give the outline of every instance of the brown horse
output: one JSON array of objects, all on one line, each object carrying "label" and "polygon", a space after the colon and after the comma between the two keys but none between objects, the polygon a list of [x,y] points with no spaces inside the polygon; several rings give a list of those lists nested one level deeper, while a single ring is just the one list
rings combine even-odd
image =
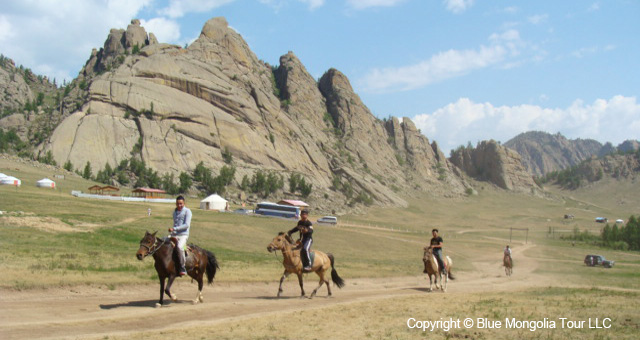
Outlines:
[{"label": "brown horse", "polygon": [[[267,248],[270,253],[279,250],[283,253],[283,264],[285,268],[284,272],[281,278],[277,298],[283,293],[282,285],[286,277],[292,273],[297,275],[301,291],[301,298],[306,296],[303,285],[302,270],[303,266],[300,257],[300,250],[294,249],[295,245],[289,236],[281,231],[272,241]],[[313,259],[312,272],[315,272],[320,278],[319,286],[313,291],[309,298],[313,298],[320,287],[325,283],[328,290],[328,296],[332,295],[329,281],[325,276],[326,272],[331,268],[331,280],[341,289],[345,284],[343,279],[339,277],[337,272],[334,267],[334,258],[332,254],[315,250],[315,258]]]},{"label": "brown horse", "polygon": [[503,264],[505,268],[505,273],[507,276],[511,276],[512,274],[512,259],[510,255],[505,254],[503,258]]},{"label": "brown horse", "polygon": [[442,291],[446,291],[448,280],[449,278],[453,280],[455,279],[451,273],[452,265],[452,261],[449,256],[445,256],[444,261],[446,261],[446,271],[439,267],[439,265],[433,253],[433,249],[429,246],[424,248],[424,253],[423,257],[424,269],[423,273],[428,274],[430,281],[430,286],[429,290],[432,291],[434,282],[435,280],[435,285],[436,289],[439,289],[438,282],[440,282],[440,288]]},{"label": "brown horse", "polygon": [[[147,255],[152,255],[155,261],[155,266],[160,282],[160,298],[155,307],[159,307],[163,305],[163,294],[166,293],[173,301],[177,301],[177,296],[171,293],[170,290],[173,282],[177,276],[177,267],[178,259],[174,252],[175,243],[173,243],[168,239],[163,239],[156,237],[157,231],[151,234],[147,231],[140,242],[140,247],[135,256],[142,261]],[[203,276],[206,271],[208,283],[211,285],[215,276],[216,272],[219,267],[214,254],[209,251],[194,245],[189,245],[187,253],[185,256],[185,265],[188,275],[198,282],[198,293],[193,303],[203,302],[202,290],[203,286]],[[168,277],[168,282],[165,290],[165,281]]]}]

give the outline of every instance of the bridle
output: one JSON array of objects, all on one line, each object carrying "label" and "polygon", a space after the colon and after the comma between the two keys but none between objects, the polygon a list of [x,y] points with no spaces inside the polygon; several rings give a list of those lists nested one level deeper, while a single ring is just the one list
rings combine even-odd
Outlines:
[{"label": "bridle", "polygon": [[155,240],[154,244],[150,247],[140,242],[140,246],[147,248],[148,253],[143,256],[143,257],[147,257],[147,256],[155,254],[155,252],[157,252],[165,242],[164,241],[160,242],[160,239],[156,237]]}]

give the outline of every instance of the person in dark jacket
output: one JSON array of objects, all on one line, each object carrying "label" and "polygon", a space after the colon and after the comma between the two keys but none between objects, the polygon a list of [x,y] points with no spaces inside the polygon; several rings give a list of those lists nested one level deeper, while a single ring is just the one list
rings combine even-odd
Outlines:
[{"label": "person in dark jacket", "polygon": [[299,232],[301,236],[301,258],[303,265],[303,271],[308,272],[312,271],[312,264],[310,258],[310,248],[313,242],[312,236],[313,232],[312,222],[308,219],[308,210],[302,210],[300,216],[301,219],[298,222],[296,226],[287,233],[290,237],[294,233]]},{"label": "person in dark jacket", "polygon": [[432,238],[430,241],[430,245],[433,250],[433,254],[434,254],[439,265],[443,272],[447,272],[446,270],[445,263],[442,257],[442,249],[443,241],[442,237],[438,236],[439,229],[433,229],[432,232]]}]

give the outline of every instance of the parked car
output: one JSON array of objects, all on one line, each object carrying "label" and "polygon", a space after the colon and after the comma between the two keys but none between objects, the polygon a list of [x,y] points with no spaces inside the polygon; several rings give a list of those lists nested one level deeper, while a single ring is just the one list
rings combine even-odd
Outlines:
[{"label": "parked car", "polygon": [[612,261],[606,260],[604,256],[600,255],[587,255],[584,260],[585,265],[590,266],[602,266],[605,268],[610,268],[614,266],[615,261]]},{"label": "parked car", "polygon": [[233,211],[233,213],[246,215],[253,214],[253,210],[245,209],[237,209]]},{"label": "parked car", "polygon": [[609,220],[605,217],[596,217],[595,222],[600,223],[607,223],[608,221]]},{"label": "parked car", "polygon": [[337,225],[338,221],[337,222],[337,217],[331,216],[323,216],[316,221],[319,223],[323,223],[328,224]]}]

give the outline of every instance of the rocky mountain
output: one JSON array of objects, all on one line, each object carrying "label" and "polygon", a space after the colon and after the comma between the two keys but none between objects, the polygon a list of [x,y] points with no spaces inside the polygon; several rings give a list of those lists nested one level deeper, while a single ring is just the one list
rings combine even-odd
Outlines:
[{"label": "rocky mountain", "polygon": [[524,167],[519,154],[513,150],[505,147],[492,140],[480,142],[475,148],[471,147],[461,147],[453,151],[450,158],[451,163],[457,166],[470,176],[479,180],[488,181],[504,189],[528,193],[535,193],[539,186],[534,182],[533,177]]},{"label": "rocky mountain", "polygon": [[79,86],[77,81],[58,87],[55,82],[34,73],[28,68],[21,66],[16,66],[14,61],[0,54],[0,116],[0,128],[6,131],[14,131],[24,143],[20,143],[26,149],[14,150],[24,155],[32,155],[33,147],[42,143],[48,138],[55,127],[67,115],[72,111],[78,109],[85,101],[84,97],[85,91]]},{"label": "rocky mountain", "polygon": [[336,69],[330,69],[316,82],[292,51],[280,57],[280,66],[271,66],[259,60],[239,34],[229,27],[224,18],[213,18],[205,24],[198,39],[186,48],[160,43],[134,20],[126,30],[111,30],[103,48],[92,52],[77,81],[86,85],[86,95],[81,106],[64,118],[38,150],[40,154],[50,152],[58,164],[70,162],[77,167],[89,162],[94,173],[108,164],[115,165],[135,154],[148,166],[162,173],[192,172],[199,162],[216,171],[226,164],[225,154],[232,154],[236,183],[259,170],[273,171],[286,178],[294,174],[302,175],[314,185],[311,200],[341,203],[360,197],[385,205],[405,206],[406,202],[399,196],[419,189],[442,196],[463,194],[468,186],[459,170],[447,160],[435,142],[430,143],[408,118],[381,121],[374,117],[355,92],[346,76]]},{"label": "rocky mountain", "polygon": [[541,176],[547,173],[568,168],[579,164],[583,161],[595,157],[603,157],[606,155],[620,151],[621,152],[626,152],[638,150],[639,145],[638,141],[628,140],[616,147],[608,142],[603,145],[599,142],[591,139],[568,139],[559,133],[554,135],[544,132],[534,131],[519,134],[519,135],[504,143],[504,146],[515,150],[521,155],[523,164],[528,171],[536,176]]},{"label": "rocky mountain", "polygon": [[636,149],[635,153],[631,151],[623,152],[613,153],[597,158],[596,157],[583,161],[579,164],[563,170],[555,171],[550,172],[538,179],[543,184],[550,183],[559,185],[567,189],[575,189],[588,183],[596,182],[606,177],[618,179],[628,179],[635,181],[640,175],[640,149]]}]

